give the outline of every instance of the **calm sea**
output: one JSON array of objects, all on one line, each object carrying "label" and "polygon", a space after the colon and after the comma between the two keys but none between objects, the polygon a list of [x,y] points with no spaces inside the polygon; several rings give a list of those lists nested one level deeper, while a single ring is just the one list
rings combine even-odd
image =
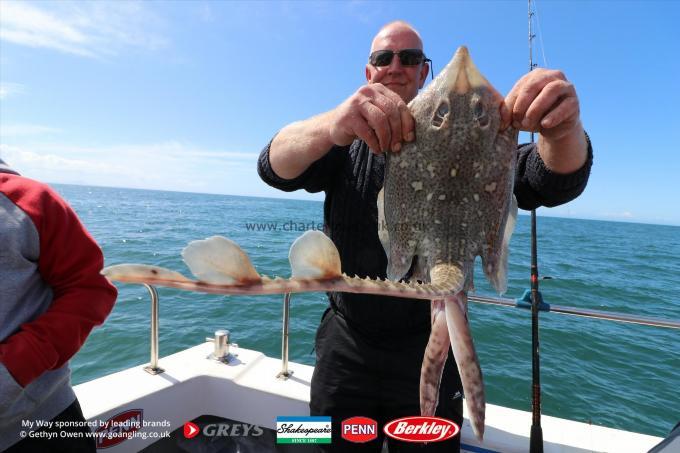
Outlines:
[{"label": "calm sea", "polygon": [[[665,436],[680,418],[680,331],[545,313],[541,315],[541,374],[543,414],[661,436]],[[303,228],[322,224],[322,203],[316,202],[64,185],[54,186],[71,204],[104,250],[107,265],[129,262],[161,265],[190,275],[179,254],[188,241],[222,234],[242,245],[261,274],[289,276],[287,249]],[[680,227],[551,218],[539,216],[539,267],[541,275],[553,277],[540,283],[544,298],[547,303],[680,320]],[[160,351],[162,357],[197,344],[219,327],[231,330],[233,341],[273,357],[280,356],[282,296],[227,297],[160,289]],[[470,318],[490,403],[530,411],[531,361],[530,311],[470,304]],[[142,286],[119,285],[119,299],[106,324],[95,330],[72,362],[74,384],[82,382],[149,361],[149,298]],[[291,360],[314,365],[312,349],[315,330],[326,304],[324,293],[294,295],[291,312]],[[511,244],[508,298],[519,297],[529,284],[530,243],[529,216],[520,216]],[[478,267],[476,282],[478,294],[494,295]],[[263,224],[262,230],[250,230],[247,224]]]}]

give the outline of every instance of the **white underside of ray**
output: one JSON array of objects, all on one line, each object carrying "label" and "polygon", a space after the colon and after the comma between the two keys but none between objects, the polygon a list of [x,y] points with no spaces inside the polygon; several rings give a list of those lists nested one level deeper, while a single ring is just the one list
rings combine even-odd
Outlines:
[{"label": "white underside of ray", "polygon": [[386,223],[385,219],[384,202],[384,187],[379,192],[377,198],[378,222],[378,233],[379,239],[389,260],[390,255],[389,238],[389,234],[387,228],[385,228]]},{"label": "white underside of ray", "polygon": [[502,242],[498,251],[498,255],[491,271],[489,269],[489,263],[485,262],[483,268],[488,279],[498,293],[502,295],[507,291],[509,248],[510,241],[515,228],[518,212],[518,207],[516,197],[512,195],[508,214],[502,238]]}]

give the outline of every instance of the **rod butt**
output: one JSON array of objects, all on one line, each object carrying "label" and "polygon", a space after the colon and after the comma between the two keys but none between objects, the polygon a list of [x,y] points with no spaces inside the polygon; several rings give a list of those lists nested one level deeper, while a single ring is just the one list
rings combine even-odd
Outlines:
[{"label": "rod butt", "polygon": [[543,444],[542,427],[539,425],[532,425],[530,435],[530,453],[543,453]]}]

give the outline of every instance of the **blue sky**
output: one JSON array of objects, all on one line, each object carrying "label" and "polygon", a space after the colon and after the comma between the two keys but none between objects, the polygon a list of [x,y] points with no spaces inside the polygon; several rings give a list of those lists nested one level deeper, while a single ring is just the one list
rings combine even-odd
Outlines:
[{"label": "blue sky", "polygon": [[[320,195],[280,193],[262,184],[255,172],[257,153],[282,126],[333,108],[365,82],[363,70],[372,37],[383,24],[394,19],[409,20],[420,32],[436,72],[448,62],[458,45],[467,44],[478,67],[503,94],[528,70],[526,2],[229,2],[223,1],[126,2],[0,2],[0,156],[28,177],[53,182],[291,198],[322,199]],[[540,65],[563,70],[575,85],[581,102],[581,116],[595,146],[595,164],[588,189],[579,199],[562,207],[538,211],[542,215],[660,223],[680,225],[680,88],[680,31],[680,2],[562,2],[542,0],[537,3],[540,31],[535,57]]]}]

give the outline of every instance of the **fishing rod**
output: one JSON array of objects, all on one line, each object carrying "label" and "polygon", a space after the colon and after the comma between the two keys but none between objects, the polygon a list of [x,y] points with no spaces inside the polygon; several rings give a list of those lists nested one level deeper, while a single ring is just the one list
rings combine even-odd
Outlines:
[{"label": "fishing rod", "polygon": [[[539,308],[542,301],[541,293],[539,292],[538,263],[537,264],[536,212],[533,208],[531,211],[531,293],[532,369],[532,424],[530,434],[530,453],[543,453],[543,436],[541,424],[541,399],[540,376],[539,335],[538,316]],[[529,57],[529,72],[535,68],[533,61],[533,39],[535,36],[532,31],[532,20],[533,14],[531,0],[528,0],[528,35]],[[532,130],[530,137],[532,145],[534,142],[534,134]]]}]

